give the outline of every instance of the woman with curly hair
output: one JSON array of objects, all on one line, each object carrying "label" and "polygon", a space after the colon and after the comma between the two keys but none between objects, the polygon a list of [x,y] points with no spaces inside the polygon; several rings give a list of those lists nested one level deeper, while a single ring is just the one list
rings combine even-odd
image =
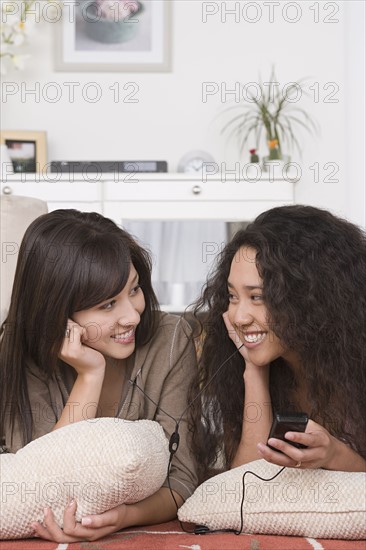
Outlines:
[{"label": "woman with curly hair", "polygon": [[[364,471],[366,459],[366,242],[365,235],[358,227],[323,210],[309,206],[296,205],[274,208],[258,216],[246,229],[239,231],[221,253],[216,269],[207,282],[200,300],[196,305],[195,314],[204,316],[203,329],[206,335],[200,360],[199,379],[203,397],[194,401],[193,415],[197,428],[194,435],[194,447],[201,469],[201,479],[209,476],[214,467],[232,468],[260,458],[282,466],[353,471]],[[301,449],[278,439],[267,440],[274,412],[305,411],[310,418],[305,433],[286,432],[286,440],[307,446]]]}]

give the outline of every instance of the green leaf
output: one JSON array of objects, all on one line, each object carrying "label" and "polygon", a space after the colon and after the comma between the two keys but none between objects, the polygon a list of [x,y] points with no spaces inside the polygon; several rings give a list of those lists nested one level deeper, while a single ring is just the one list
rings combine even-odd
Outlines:
[{"label": "green leaf", "polygon": [[229,139],[236,138],[240,152],[252,135],[256,142],[256,148],[259,148],[260,140],[263,136],[263,130],[265,130],[265,139],[278,139],[280,151],[283,143],[288,144],[288,146],[297,148],[301,155],[301,150],[299,142],[295,135],[295,128],[302,128],[311,133],[318,133],[319,129],[317,125],[306,111],[287,99],[293,89],[301,88],[302,94],[309,95],[303,88],[303,84],[309,77],[303,78],[293,82],[293,84],[287,87],[287,95],[284,96],[279,86],[274,86],[276,79],[274,66],[272,66],[268,87],[264,85],[260,74],[258,86],[262,96],[258,99],[248,90],[247,96],[253,102],[248,105],[248,100],[242,100],[239,105],[231,106],[224,110],[226,114],[230,110],[237,109],[236,113],[222,128],[221,133],[228,135]]}]

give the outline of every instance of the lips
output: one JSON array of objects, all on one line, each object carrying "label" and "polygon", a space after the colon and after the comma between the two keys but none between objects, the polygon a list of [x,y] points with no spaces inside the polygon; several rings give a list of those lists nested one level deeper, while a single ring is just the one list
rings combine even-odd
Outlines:
[{"label": "lips", "polygon": [[135,339],[135,328],[132,328],[132,329],[126,332],[118,334],[116,334],[110,337],[117,343],[122,343],[120,344],[126,343],[130,343],[134,341]]},{"label": "lips", "polygon": [[262,342],[265,338],[267,334],[268,333],[263,331],[257,332],[248,332],[244,334],[243,335],[243,339],[246,344],[258,344]]}]

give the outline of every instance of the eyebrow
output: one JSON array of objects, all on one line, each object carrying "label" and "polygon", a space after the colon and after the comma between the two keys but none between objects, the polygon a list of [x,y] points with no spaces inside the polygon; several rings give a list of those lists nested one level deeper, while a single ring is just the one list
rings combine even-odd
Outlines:
[{"label": "eyebrow", "polygon": [[131,280],[130,283],[132,284],[136,282],[137,280],[138,282],[139,276],[139,275],[137,271],[136,272],[134,276]]},{"label": "eyebrow", "polygon": [[[259,285],[243,285],[242,288],[249,290],[253,290],[258,289],[263,290],[263,286]],[[234,288],[234,285],[228,281],[227,284],[229,288]]]}]

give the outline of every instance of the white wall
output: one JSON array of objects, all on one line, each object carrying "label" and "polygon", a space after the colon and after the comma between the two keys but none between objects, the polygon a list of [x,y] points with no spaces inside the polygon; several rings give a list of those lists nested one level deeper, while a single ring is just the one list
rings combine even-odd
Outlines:
[{"label": "white wall", "polygon": [[351,1],[347,5],[345,24],[346,50],[346,95],[347,99],[345,128],[347,161],[346,166],[345,195],[345,213],[350,220],[366,228],[366,191],[365,152],[366,148],[365,135],[365,53],[366,49],[365,36],[366,6],[364,2]]},{"label": "white wall", "polygon": [[[295,153],[292,159],[301,162],[303,176],[296,188],[296,201],[326,207],[357,221],[362,221],[365,208],[363,201],[364,180],[354,184],[352,200],[349,199],[349,168],[346,161],[348,139],[353,130],[347,122],[351,115],[350,95],[353,89],[347,83],[357,80],[358,64],[364,62],[361,55],[349,63],[354,21],[361,20],[363,1],[334,2],[203,2],[196,0],[178,0],[173,3],[173,66],[171,73],[63,73],[54,71],[55,25],[43,23],[32,37],[29,50],[33,55],[24,71],[7,75],[7,79],[32,89],[38,81],[41,88],[50,82],[58,82],[65,91],[60,103],[51,103],[42,98],[38,104],[30,95],[23,102],[19,93],[2,102],[2,127],[8,129],[40,129],[48,131],[48,160],[167,159],[170,171],[175,171],[180,157],[190,149],[208,150],[218,162],[225,162],[230,169],[236,160],[248,161],[246,151],[240,159],[234,144],[227,145],[220,135],[221,119],[214,118],[224,107],[219,94],[202,101],[203,82],[213,82],[231,89],[237,82],[244,83],[268,79],[272,64],[276,67],[277,78],[282,85],[305,76],[310,77],[305,88],[311,95],[299,104],[321,124],[321,136],[315,138],[305,133],[300,134],[303,153],[301,161]],[[99,104],[87,103],[78,92],[75,103],[70,103],[64,82],[79,81],[80,87],[95,80],[102,87],[103,95]],[[138,104],[115,103],[109,87],[115,83],[136,82],[139,87]],[[208,4],[219,12],[203,21],[203,11]],[[224,17],[224,10],[239,7],[239,22],[234,14]],[[333,170],[334,165],[336,182],[326,182]],[[319,167],[319,182],[315,181],[314,173],[317,162]],[[333,103],[326,102],[326,97],[334,90]],[[353,179],[361,178],[362,173],[354,169]],[[270,4],[274,10],[274,20],[270,23]],[[300,14],[298,22],[291,23],[285,20],[294,18]],[[258,13],[262,15],[257,22],[250,23]],[[319,102],[315,96],[314,87],[319,88]],[[361,23],[356,33],[363,35]],[[319,22],[315,21],[317,15],[315,9],[319,9]],[[347,12],[352,9],[351,23]],[[353,94],[353,101],[361,99]],[[325,22],[326,18],[337,22]]]}]

